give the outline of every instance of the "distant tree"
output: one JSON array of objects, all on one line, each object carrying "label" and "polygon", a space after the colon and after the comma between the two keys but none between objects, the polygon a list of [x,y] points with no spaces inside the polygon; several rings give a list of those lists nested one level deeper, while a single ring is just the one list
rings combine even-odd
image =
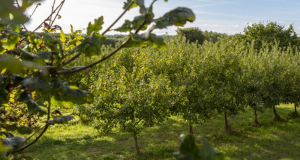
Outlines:
[{"label": "distant tree", "polygon": [[293,25],[289,25],[288,27],[281,25],[276,22],[269,22],[269,23],[265,25],[264,23],[253,24],[248,26],[244,29],[244,35],[239,35],[238,37],[244,40],[248,43],[251,43],[253,40],[255,49],[260,49],[264,45],[271,45],[275,44],[275,42],[279,43],[279,47],[283,48],[287,48],[289,46],[299,45],[299,40],[295,31]]},{"label": "distant tree", "polygon": [[224,33],[221,33],[209,31],[205,30],[203,33],[204,37],[204,41],[209,41],[215,43],[220,39],[218,38],[228,37],[228,35]]},{"label": "distant tree", "polygon": [[178,31],[176,31],[178,35],[184,36],[189,42],[198,42],[199,44],[203,44],[204,40],[204,38],[203,31],[202,31],[197,27],[194,27],[190,28],[180,28],[176,30]]},{"label": "distant tree", "polygon": [[177,30],[177,34],[183,36],[190,42],[197,42],[202,45],[204,42],[205,41],[209,41],[215,43],[220,39],[218,38],[227,37],[228,35],[224,33],[220,33],[204,30],[206,31],[203,31],[197,27],[193,27],[191,28],[186,28],[180,29],[180,28]]}]

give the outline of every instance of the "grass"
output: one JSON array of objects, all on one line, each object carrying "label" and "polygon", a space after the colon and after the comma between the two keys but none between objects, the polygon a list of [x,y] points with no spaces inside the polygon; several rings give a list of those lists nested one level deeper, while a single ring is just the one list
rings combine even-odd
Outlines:
[{"label": "grass", "polygon": [[[90,125],[79,124],[66,126],[54,126],[42,137],[40,141],[27,150],[27,153],[38,159],[45,160],[111,160],[115,159],[134,160],[163,160],[174,159],[171,154],[177,150],[180,143],[179,138],[180,134],[187,133],[188,128],[184,120],[178,117],[172,117],[163,124],[144,129],[139,137],[139,142],[142,153],[139,157],[135,155],[134,141],[130,134],[126,133],[113,133],[104,137],[99,137],[97,131]],[[265,160],[273,160],[285,158],[299,159],[300,155],[300,119],[293,119],[288,116],[293,110],[292,105],[281,105],[277,107],[279,115],[287,121],[281,122],[275,122],[273,119],[273,114],[271,110],[267,110],[258,116],[260,127],[253,127],[253,114],[250,109],[245,112],[241,112],[240,114],[229,119],[233,131],[229,132],[224,131],[224,119],[221,115],[216,117],[201,125],[194,125],[194,133],[209,140],[216,150],[223,152],[228,160],[254,160],[258,159]]]}]

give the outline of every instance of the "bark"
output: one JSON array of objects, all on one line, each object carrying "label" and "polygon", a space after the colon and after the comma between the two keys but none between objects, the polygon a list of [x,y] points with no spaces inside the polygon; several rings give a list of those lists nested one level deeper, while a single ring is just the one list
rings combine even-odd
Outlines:
[{"label": "bark", "polygon": [[297,115],[298,115],[297,111],[298,103],[296,103],[294,104],[295,110],[294,114]]},{"label": "bark", "polygon": [[193,127],[191,123],[189,123],[189,134],[193,134],[192,135],[194,134],[193,129]]},{"label": "bark", "polygon": [[258,125],[259,123],[257,117],[257,109],[254,109],[254,113],[255,117],[254,121],[254,125]]},{"label": "bark", "polygon": [[137,135],[135,134],[132,136],[134,137],[134,141],[137,154],[138,155],[140,155],[141,154],[140,149],[138,143]]},{"label": "bark", "polygon": [[281,117],[277,114],[276,108],[274,104],[272,107],[273,111],[275,117],[273,118],[277,121],[282,121]]},{"label": "bark", "polygon": [[224,113],[225,121],[225,130],[228,131],[230,130],[229,124],[228,123],[228,119],[227,112],[225,109]]}]

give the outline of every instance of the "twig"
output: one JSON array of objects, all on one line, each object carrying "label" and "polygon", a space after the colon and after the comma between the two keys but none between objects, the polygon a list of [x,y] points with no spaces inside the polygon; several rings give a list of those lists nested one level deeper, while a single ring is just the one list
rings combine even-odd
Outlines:
[{"label": "twig", "polygon": [[[134,3],[134,0],[132,0],[132,1],[127,8],[125,8],[122,14],[108,27],[102,34],[103,35],[104,35],[109,31],[110,31],[111,28],[120,20],[131,7]],[[79,53],[77,54],[69,59],[70,60],[65,61],[65,63],[61,64],[64,66],[70,63],[76,59],[81,56],[82,53]]]},{"label": "twig", "polygon": [[[56,1],[56,0],[53,1],[52,9],[51,13],[53,13],[54,8]],[[51,17],[49,19],[49,24],[51,24],[52,18],[52,14]]]},{"label": "twig", "polygon": [[59,9],[56,15],[52,21],[50,25],[51,28],[53,24],[59,14],[59,12],[60,12],[62,7],[63,7],[65,0],[63,0]]},{"label": "twig", "polygon": [[57,5],[57,7],[44,21],[32,32],[34,32],[40,28],[44,23],[44,22],[50,18],[60,7],[63,3],[65,1],[62,1],[58,7]]},{"label": "twig", "polygon": [[[59,75],[63,75],[79,72],[85,70],[94,66],[104,61],[109,58],[115,54],[119,51],[126,46],[126,45],[131,39],[132,38],[128,38],[123,44],[114,51],[108,55],[103,57],[103,58],[93,63],[92,63],[89,65],[76,70],[61,72],[56,73]],[[136,31],[135,34],[139,34],[138,33],[144,26],[146,22],[146,20],[145,18],[143,22],[140,26]]]},{"label": "twig", "polygon": [[[32,142],[29,144],[20,149],[19,149],[14,152],[19,152],[24,150],[32,145],[38,141],[41,136],[43,136],[43,135],[47,130],[49,128],[50,124],[47,123],[45,126],[45,127],[38,137]],[[50,120],[51,103],[51,99],[49,95],[48,102],[48,109],[47,120]]]},{"label": "twig", "polygon": [[[57,7],[44,21],[32,32],[34,32],[38,30],[38,29],[42,27],[42,26],[45,22],[46,21],[55,13],[62,4],[62,3],[58,6]],[[26,37],[23,37],[19,42],[21,43],[24,39],[25,40]]]},{"label": "twig", "polygon": [[34,141],[22,148],[15,151],[15,152],[19,152],[24,150],[32,145],[39,140],[39,139],[47,130],[50,125],[48,124],[47,123],[44,129],[41,133]]},{"label": "twig", "polygon": [[33,12],[30,16],[29,18],[31,18],[32,17],[36,10],[39,6],[39,4],[37,4]]},{"label": "twig", "polygon": [[104,35],[109,31],[110,31],[111,28],[120,20],[131,7],[134,3],[134,0],[132,0],[132,1],[128,7],[126,8],[125,9],[121,15],[106,29],[102,34],[103,35]]},{"label": "twig", "polygon": [[77,54],[71,58],[61,64],[64,66],[70,63],[79,57],[81,57],[79,56],[83,53],[79,53]]}]

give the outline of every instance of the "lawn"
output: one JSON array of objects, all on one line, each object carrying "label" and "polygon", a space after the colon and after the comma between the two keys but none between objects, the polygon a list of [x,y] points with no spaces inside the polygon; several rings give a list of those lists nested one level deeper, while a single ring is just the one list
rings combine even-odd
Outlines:
[{"label": "lawn", "polygon": [[[126,159],[153,160],[162,159],[160,160],[174,159],[171,154],[177,150],[180,143],[179,135],[187,133],[188,129],[185,122],[179,117],[172,117],[163,124],[148,128],[143,130],[139,138],[139,142],[142,153],[139,157],[135,155],[134,141],[130,134],[126,133],[115,132],[101,138],[96,130],[89,124],[77,124],[62,126],[52,126],[42,139],[25,152],[41,160],[85,160],[101,160]],[[300,119],[292,119],[288,116],[293,110],[292,105],[282,105],[277,106],[278,112],[286,121],[282,122],[275,122],[273,119],[273,114],[271,110],[265,110],[264,113],[260,113],[258,119],[261,125],[258,127],[253,127],[253,113],[250,109],[240,113],[236,116],[230,117],[230,121],[232,132],[224,132],[224,125],[223,116],[219,115],[203,124],[195,125],[194,130],[195,134],[204,137],[209,140],[216,150],[223,152],[228,160],[254,160],[258,159],[265,160],[273,160],[285,158],[290,158],[296,160],[300,158]]]}]

